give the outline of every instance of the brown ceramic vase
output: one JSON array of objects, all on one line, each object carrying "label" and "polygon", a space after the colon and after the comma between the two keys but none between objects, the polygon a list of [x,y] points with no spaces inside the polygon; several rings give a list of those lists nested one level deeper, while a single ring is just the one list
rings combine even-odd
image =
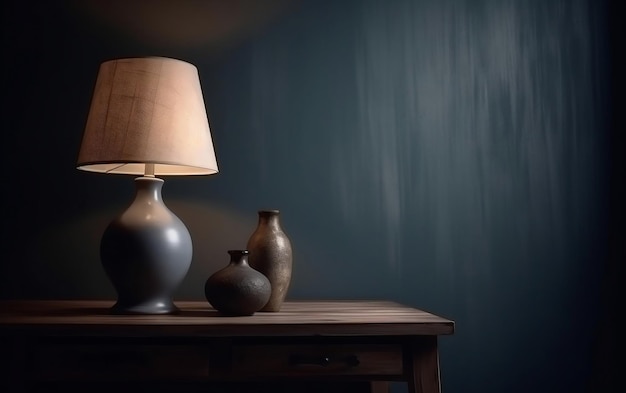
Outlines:
[{"label": "brown ceramic vase", "polygon": [[274,312],[279,311],[286,297],[291,281],[293,259],[291,242],[281,227],[279,210],[259,210],[257,227],[248,240],[247,248],[250,253],[249,258],[249,264],[268,278],[271,284],[272,291],[268,303],[259,311]]},{"label": "brown ceramic vase", "polygon": [[229,250],[230,260],[228,265],[211,275],[205,283],[205,296],[208,302],[218,311],[226,315],[237,316],[251,315],[260,310],[267,302],[271,293],[271,285],[268,279],[261,273],[249,266],[248,260],[249,252],[245,250]]}]

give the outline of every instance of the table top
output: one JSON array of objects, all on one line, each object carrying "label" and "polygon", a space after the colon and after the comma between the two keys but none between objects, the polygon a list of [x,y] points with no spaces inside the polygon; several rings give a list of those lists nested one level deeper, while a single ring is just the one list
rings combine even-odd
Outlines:
[{"label": "table top", "polygon": [[345,300],[318,300],[286,301],[279,312],[258,312],[251,316],[225,316],[212,309],[206,301],[175,301],[181,312],[177,314],[161,315],[114,315],[108,310],[115,302],[102,300],[9,300],[0,302],[0,332],[12,332],[22,334],[34,333],[48,335],[89,335],[126,336],[136,334],[143,336],[183,335],[187,337],[244,336],[260,336],[375,335],[400,336],[443,335],[454,334],[454,321],[414,308],[391,301]]}]

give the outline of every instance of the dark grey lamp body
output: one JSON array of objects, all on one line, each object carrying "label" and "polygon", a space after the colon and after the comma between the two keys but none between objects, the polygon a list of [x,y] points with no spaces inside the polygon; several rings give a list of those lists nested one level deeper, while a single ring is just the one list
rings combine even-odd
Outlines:
[{"label": "dark grey lamp body", "polygon": [[161,196],[161,191],[164,180],[152,177],[139,177],[135,179],[136,191],[135,198],[131,205],[106,228],[101,241],[100,255],[103,266],[118,295],[117,302],[112,309],[112,313],[125,314],[155,314],[174,313],[178,311],[172,300],[173,294],[185,277],[190,267],[193,253],[191,236],[183,222],[165,206]]}]

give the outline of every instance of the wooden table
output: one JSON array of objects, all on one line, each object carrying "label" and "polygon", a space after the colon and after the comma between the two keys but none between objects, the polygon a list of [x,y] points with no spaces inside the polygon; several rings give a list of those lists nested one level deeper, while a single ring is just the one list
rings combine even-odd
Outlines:
[{"label": "wooden table", "polygon": [[326,393],[361,388],[371,392],[387,391],[389,381],[406,381],[411,393],[436,393],[441,391],[437,343],[438,336],[453,334],[455,322],[429,313],[389,301],[291,301],[284,304],[280,312],[255,314],[247,317],[228,317],[220,315],[205,302],[177,301],[182,313],[174,315],[111,315],[109,311],[113,301],[0,301],[0,335],[4,358],[10,360],[10,367],[3,367],[3,381],[10,387],[1,391],[54,391],[62,386],[65,391],[79,390],[92,392],[110,389],[114,391],[194,391],[263,392],[263,386],[271,386],[271,391],[286,391],[298,383],[297,393],[322,389]]}]

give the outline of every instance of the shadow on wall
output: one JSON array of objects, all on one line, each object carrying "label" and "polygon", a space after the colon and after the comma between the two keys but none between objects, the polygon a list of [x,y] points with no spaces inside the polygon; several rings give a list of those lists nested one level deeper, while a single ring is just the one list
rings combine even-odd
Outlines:
[{"label": "shadow on wall", "polygon": [[[100,262],[99,251],[101,236],[109,222],[123,211],[122,207],[95,209],[91,212],[83,214],[42,232],[37,247],[30,250],[28,259],[40,263],[28,267],[28,282],[17,283],[10,293],[11,297],[34,298],[71,298],[114,299],[116,294]],[[228,249],[245,249],[249,237],[256,228],[258,219],[257,211],[240,211],[211,202],[183,200],[179,198],[170,198],[164,202],[186,225],[192,237],[194,250],[192,263],[189,272],[175,295],[175,300],[204,300],[204,285],[207,278],[216,271],[226,266],[229,261]],[[333,297],[332,292],[320,291],[322,287],[338,288],[344,285],[342,276],[337,276],[326,270],[319,271],[316,264],[306,264],[317,251],[312,243],[296,231],[288,234],[294,245],[294,267],[288,298]],[[27,274],[17,274],[18,279]]]},{"label": "shadow on wall", "polygon": [[[46,297],[54,298],[71,297],[112,299],[115,293],[100,263],[99,252],[101,235],[110,221],[124,209],[99,209],[72,219],[63,224],[42,233],[39,254],[49,261],[54,261],[53,271],[41,270],[32,274],[31,279],[38,282],[38,291]],[[193,202],[178,200],[170,200],[165,203],[184,222],[191,234],[194,247],[194,253],[191,267],[175,298],[204,300],[204,282],[215,271],[227,265],[229,258],[226,250],[245,248],[248,237],[256,227],[256,214],[249,215],[205,202]]]}]

